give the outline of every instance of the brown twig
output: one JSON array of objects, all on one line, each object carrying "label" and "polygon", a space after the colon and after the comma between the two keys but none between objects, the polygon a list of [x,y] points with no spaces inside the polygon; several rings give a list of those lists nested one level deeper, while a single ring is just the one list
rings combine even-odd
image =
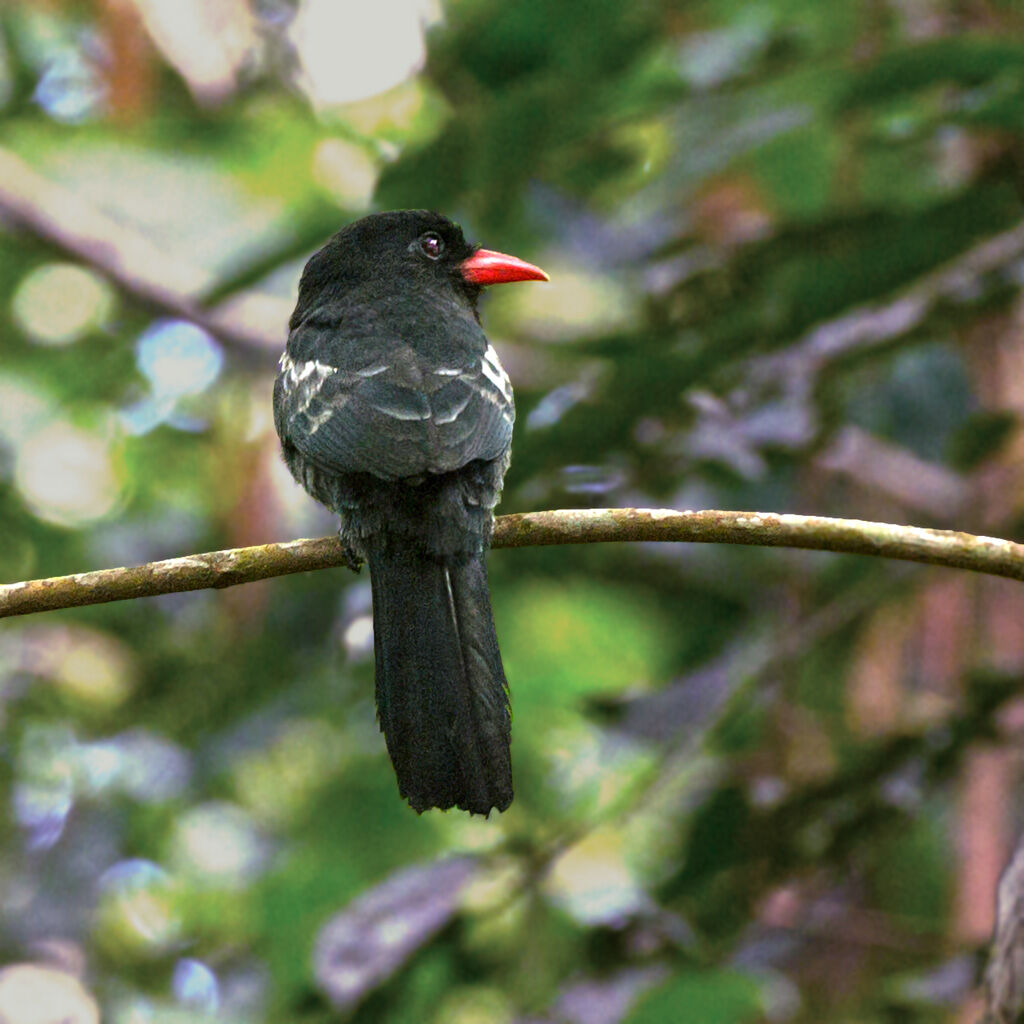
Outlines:
[{"label": "brown twig", "polygon": [[[493,546],[499,548],[606,542],[704,542],[799,548],[894,558],[1024,580],[1024,544],[958,532],[862,521],[759,512],[650,510],[642,509],[594,509],[590,510],[558,510],[502,516],[496,522]],[[348,565],[347,553],[335,536],[189,555],[130,568],[113,568],[74,575],[0,585],[0,617],[209,588],[219,588],[297,572]]]}]

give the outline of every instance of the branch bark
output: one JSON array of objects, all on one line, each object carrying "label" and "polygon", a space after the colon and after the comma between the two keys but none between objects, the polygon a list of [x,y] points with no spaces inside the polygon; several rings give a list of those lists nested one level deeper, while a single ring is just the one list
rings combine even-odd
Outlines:
[{"label": "branch bark", "polygon": [[[870,555],[969,570],[1024,581],[1024,545],[1006,540],[963,533],[864,521],[757,512],[624,509],[558,510],[501,516],[496,522],[493,548],[610,542],[679,542],[722,543],[795,548]],[[0,617],[202,589],[227,587],[286,574],[348,565],[347,554],[335,536],[189,555],[130,568],[113,568],[60,577],[0,585]]]}]

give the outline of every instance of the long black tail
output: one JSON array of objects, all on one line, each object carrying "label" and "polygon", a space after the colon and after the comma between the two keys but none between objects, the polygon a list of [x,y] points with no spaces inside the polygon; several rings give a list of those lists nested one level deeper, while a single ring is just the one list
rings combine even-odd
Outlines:
[{"label": "long black tail", "polygon": [[437,560],[394,536],[368,552],[373,598],[378,716],[402,794],[416,811],[454,806],[487,816],[492,808],[506,810],[513,798],[510,758],[510,714],[507,688],[495,631],[483,555],[465,556],[449,561]]}]

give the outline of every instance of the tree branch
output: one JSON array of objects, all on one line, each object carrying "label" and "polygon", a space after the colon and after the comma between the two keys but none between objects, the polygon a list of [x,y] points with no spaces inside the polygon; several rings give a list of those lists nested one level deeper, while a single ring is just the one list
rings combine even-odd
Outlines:
[{"label": "tree branch", "polygon": [[214,310],[203,308],[201,297],[218,289],[217,279],[211,272],[162,248],[143,234],[115,220],[76,193],[40,175],[12,151],[0,148],[0,216],[90,266],[138,301],[168,315],[192,321],[244,355],[264,362],[283,346],[290,303],[253,292],[238,296]]},{"label": "tree branch", "polygon": [[[703,542],[798,548],[870,555],[975,571],[1024,581],[1024,544],[963,533],[863,521],[756,512],[624,509],[546,511],[502,516],[496,521],[493,548],[608,542]],[[335,536],[189,555],[130,568],[115,568],[53,578],[0,585],[0,617],[239,584],[297,572],[348,565],[347,553]]]}]

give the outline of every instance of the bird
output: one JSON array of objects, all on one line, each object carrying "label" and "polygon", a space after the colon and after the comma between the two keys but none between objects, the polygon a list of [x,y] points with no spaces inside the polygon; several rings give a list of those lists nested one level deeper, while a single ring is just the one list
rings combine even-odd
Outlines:
[{"label": "bird", "polygon": [[456,808],[484,816],[507,809],[513,798],[509,693],[494,624],[484,560],[510,456],[515,410],[511,382],[481,325],[477,302],[485,285],[550,279],[542,269],[517,258],[468,243],[459,224],[432,210],[399,210],[370,214],[344,227],[305,263],[273,394],[274,419],[285,463],[296,480],[317,501],[339,516],[339,538],[353,562],[368,564],[373,605],[376,710],[401,794],[415,811]]}]

